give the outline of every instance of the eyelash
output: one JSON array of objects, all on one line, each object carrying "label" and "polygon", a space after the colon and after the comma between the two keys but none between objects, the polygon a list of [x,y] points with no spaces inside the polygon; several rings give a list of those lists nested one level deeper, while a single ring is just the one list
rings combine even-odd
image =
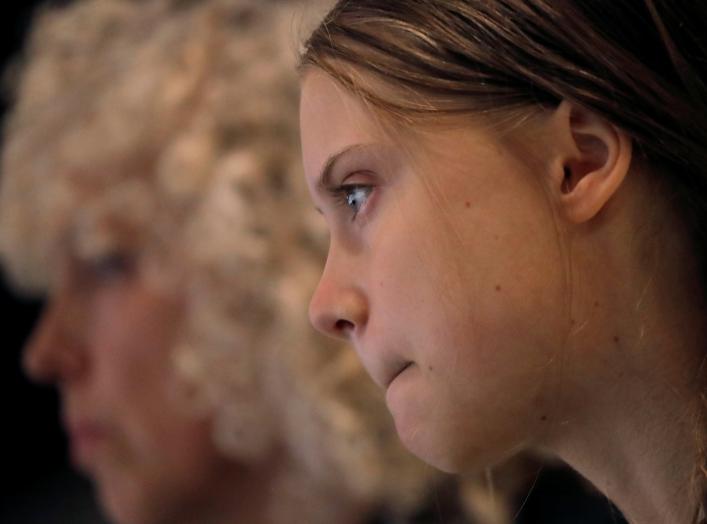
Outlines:
[{"label": "eyelash", "polygon": [[[364,184],[357,184],[344,184],[330,189],[330,191],[334,197],[337,204],[348,209],[352,213],[351,220],[354,221],[361,210],[367,203],[373,189],[372,185]],[[356,192],[365,192],[366,201],[357,208],[353,207],[354,203],[353,199]]]}]

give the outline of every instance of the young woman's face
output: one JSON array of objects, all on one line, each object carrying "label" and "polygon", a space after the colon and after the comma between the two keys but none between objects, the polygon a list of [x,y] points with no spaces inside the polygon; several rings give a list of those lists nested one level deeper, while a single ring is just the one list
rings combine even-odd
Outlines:
[{"label": "young woman's face", "polygon": [[419,143],[409,138],[390,139],[367,108],[322,72],[313,69],[305,75],[301,105],[301,125],[305,171],[313,199],[328,223],[331,235],[327,264],[310,306],[311,321],[322,332],[350,339],[373,379],[386,391],[386,400],[404,444],[426,461],[450,472],[491,465],[516,449],[542,441],[544,429],[557,411],[555,373],[569,320],[565,306],[565,269],[552,214],[536,163],[524,160],[521,148],[470,122],[461,127],[430,130]]},{"label": "young woman's face", "polygon": [[33,379],[57,384],[62,399],[62,418],[69,437],[73,462],[94,481],[103,507],[114,522],[136,524],[166,522],[198,521],[216,507],[219,496],[232,498],[239,476],[245,476],[245,467],[219,453],[212,442],[210,422],[194,415],[180,395],[180,381],[174,371],[171,357],[182,316],[182,306],[179,296],[157,290],[148,285],[129,259],[110,255],[102,260],[80,261],[70,256],[62,257],[59,282],[49,298],[46,310],[25,352],[25,369]]}]

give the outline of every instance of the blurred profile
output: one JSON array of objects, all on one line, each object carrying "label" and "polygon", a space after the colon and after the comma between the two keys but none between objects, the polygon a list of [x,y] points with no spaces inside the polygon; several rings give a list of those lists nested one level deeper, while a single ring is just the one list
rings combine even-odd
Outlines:
[{"label": "blurred profile", "polygon": [[0,255],[7,278],[22,293],[46,297],[46,308],[24,352],[24,370],[35,381],[56,386],[61,396],[61,419],[69,437],[72,463],[94,483],[100,504],[110,521],[122,524],[197,523],[353,523],[435,521],[446,509],[447,522],[505,522],[503,513],[483,485],[471,481],[467,505],[460,502],[450,479],[433,472],[401,448],[377,388],[369,381],[352,352],[322,339],[308,327],[305,307],[322,266],[328,237],[309,204],[300,176],[295,63],[299,28],[317,16],[319,3],[248,0],[87,0],[43,11],[37,19],[17,73],[12,110],[6,119],[0,190]]}]

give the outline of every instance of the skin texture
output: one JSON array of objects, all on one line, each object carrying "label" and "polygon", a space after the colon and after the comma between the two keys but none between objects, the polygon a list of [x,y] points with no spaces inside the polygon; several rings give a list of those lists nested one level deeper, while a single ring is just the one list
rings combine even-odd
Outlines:
[{"label": "skin texture", "polygon": [[[34,380],[58,385],[62,401],[62,418],[70,438],[73,463],[94,481],[103,507],[114,522],[136,524],[219,522],[222,514],[247,515],[249,508],[261,506],[264,488],[257,493],[247,487],[266,481],[271,468],[255,465],[247,467],[220,454],[212,443],[209,420],[189,411],[185,404],[170,358],[182,311],[179,295],[151,288],[128,259],[114,256],[85,262],[67,255],[62,257],[58,281],[24,355],[25,370]],[[250,515],[254,522],[261,522],[256,511]]]},{"label": "skin texture", "polygon": [[[325,333],[350,340],[373,379],[386,390],[387,403],[403,443],[430,464],[452,472],[479,470],[522,448],[540,448],[559,456],[585,475],[618,504],[630,521],[652,523],[689,522],[697,506],[688,489],[697,462],[696,427],[700,391],[696,373],[703,354],[699,333],[704,334],[704,301],[693,291],[698,272],[684,226],[666,203],[649,171],[633,158],[631,138],[612,124],[569,101],[534,113],[518,127],[502,132],[470,117],[390,132],[382,119],[320,70],[306,71],[300,107],[304,167],[312,196],[331,232],[328,261],[309,309],[313,325]],[[320,177],[329,163],[331,176]]]},{"label": "skin texture", "polygon": [[[367,151],[358,148],[340,159],[330,184],[369,184],[374,188],[355,219],[346,206],[336,204],[311,181],[314,198],[328,220],[332,233],[328,262],[310,309],[314,325],[326,332],[342,330],[350,337],[374,380],[386,389],[387,401],[402,440],[415,453],[444,470],[457,471],[473,464],[498,462],[510,450],[523,446],[541,431],[540,419],[550,408],[546,393],[554,351],[561,342],[561,326],[567,320],[561,312],[541,323],[542,314],[563,301],[561,255],[543,191],[511,146],[492,140],[480,128],[437,130],[432,146],[422,154],[407,155],[401,146],[390,142],[370,125],[370,115],[324,76],[313,72],[304,85],[302,121],[305,171],[315,177],[330,154],[354,144],[373,144]],[[412,365],[390,383],[398,368],[411,360]],[[350,325],[337,329],[339,317],[349,320]],[[435,179],[422,175],[434,170]]]}]

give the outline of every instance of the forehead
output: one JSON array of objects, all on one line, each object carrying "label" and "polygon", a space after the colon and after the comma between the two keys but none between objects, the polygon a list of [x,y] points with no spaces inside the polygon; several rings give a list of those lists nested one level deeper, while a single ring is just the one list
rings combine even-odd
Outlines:
[{"label": "forehead", "polygon": [[330,156],[353,145],[382,141],[383,137],[377,118],[369,108],[359,99],[347,91],[327,74],[317,69],[310,69],[303,78],[300,111],[301,136],[305,170],[310,186],[314,181]]},{"label": "forehead", "polygon": [[[510,131],[499,132],[503,127],[495,125],[491,118],[476,114],[450,115],[435,113],[426,118],[422,117],[418,120],[398,119],[379,109],[374,109],[361,98],[352,93],[322,70],[313,67],[306,72],[302,82],[302,91],[300,103],[300,121],[302,148],[305,171],[310,187],[317,181],[323,167],[331,156],[357,145],[379,144],[403,152],[408,157],[416,161],[444,156],[451,151],[457,156],[471,144],[478,146],[501,136],[510,135]],[[390,88],[371,79],[361,77],[361,81],[384,91]]]}]

